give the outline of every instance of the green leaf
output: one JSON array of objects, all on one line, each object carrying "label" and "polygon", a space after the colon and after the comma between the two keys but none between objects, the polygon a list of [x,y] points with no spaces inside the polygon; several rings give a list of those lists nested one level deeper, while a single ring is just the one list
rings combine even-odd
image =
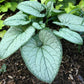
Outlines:
[{"label": "green leaf", "polygon": [[0,29],[2,29],[3,25],[4,27],[3,20],[1,20],[4,15],[3,13],[1,16],[0,14]]},{"label": "green leaf", "polygon": [[3,37],[6,32],[6,30],[2,30],[4,31],[0,31],[0,37],[3,38]]},{"label": "green leaf", "polygon": [[6,72],[6,66],[7,65],[3,64],[0,70],[0,75],[2,72]]},{"label": "green leaf", "polygon": [[41,3],[47,5],[49,3],[47,2],[51,2],[55,3],[57,1],[53,0],[41,0]]},{"label": "green leaf", "polygon": [[0,14],[0,21],[4,15],[3,13],[1,16]]},{"label": "green leaf", "polygon": [[3,24],[3,20],[0,20],[0,28],[1,30],[4,25]]},{"label": "green leaf", "polygon": [[17,2],[10,2],[11,4],[10,10],[15,11],[17,7]]},{"label": "green leaf", "polygon": [[50,83],[53,81],[58,72],[62,58],[62,47],[60,42],[58,38],[53,35],[52,33],[47,30],[41,30],[39,34],[39,35],[36,36],[29,40],[21,49],[21,53],[25,63],[27,67],[30,71],[34,75],[39,79],[45,82]]},{"label": "green leaf", "polygon": [[[64,9],[66,12],[66,13],[70,13],[72,10],[76,8],[76,7],[73,3],[69,2],[68,5],[69,6]],[[74,13],[73,11],[72,13]]]},{"label": "green leaf", "polygon": [[1,67],[3,72],[6,72],[6,64],[3,64],[2,67]]},{"label": "green leaf", "polygon": [[1,5],[0,10],[0,12],[7,12],[8,10],[11,6],[12,5],[8,2],[3,5]]},{"label": "green leaf", "polygon": [[57,22],[53,22],[53,23],[59,25],[59,26],[63,25],[61,26],[65,25],[63,26],[68,26],[71,30],[80,32],[84,32],[84,25],[75,24],[77,25],[73,24],[63,23]]},{"label": "green leaf", "polygon": [[46,1],[47,0],[41,0],[41,2],[43,5]]},{"label": "green leaf", "polygon": [[61,0],[59,1],[58,1],[56,5],[56,9],[64,9],[69,6],[68,3],[73,3],[75,5],[76,4],[76,0]]},{"label": "green leaf", "polygon": [[8,18],[4,21],[5,26],[6,25],[13,26],[25,25],[31,22],[29,21],[28,20],[28,16],[27,15],[20,12],[20,13],[15,14],[15,15]]},{"label": "green leaf", "polygon": [[64,0],[57,0],[61,2],[62,1]]},{"label": "green leaf", "polygon": [[46,12],[45,10],[46,10],[45,6],[44,5],[39,3],[40,2],[34,1],[23,1],[25,2],[21,2],[18,6],[18,9],[24,12],[32,15],[38,17],[44,17]]},{"label": "green leaf", "polygon": [[4,2],[6,0],[0,0],[0,3]]},{"label": "green leaf", "polygon": [[7,31],[2,40],[0,43],[0,59],[4,59],[11,55],[12,54],[17,50],[31,38],[35,31],[35,29],[34,28],[30,26],[31,27],[27,28],[24,32],[20,27],[16,28],[18,27],[12,27]]},{"label": "green leaf", "polygon": [[79,34],[66,28],[63,28],[59,30],[59,32],[55,30],[53,32],[54,34],[65,39],[66,40],[76,44],[82,45],[83,44],[83,40]]},{"label": "green leaf", "polygon": [[84,0],[82,0],[80,1],[78,6],[84,11]]},{"label": "green leaf", "polygon": [[62,1],[66,4],[70,2],[74,4],[76,4],[76,0],[64,0]]},{"label": "green leaf", "polygon": [[29,0],[32,1],[38,1],[36,0]]}]

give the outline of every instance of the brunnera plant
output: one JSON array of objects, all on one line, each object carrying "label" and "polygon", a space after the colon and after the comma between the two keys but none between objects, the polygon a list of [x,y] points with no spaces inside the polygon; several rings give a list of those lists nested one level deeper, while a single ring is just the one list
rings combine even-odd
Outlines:
[{"label": "brunnera plant", "polygon": [[[8,18],[4,21],[4,24],[10,26],[9,30],[6,33],[0,43],[0,60],[7,58],[19,49],[20,49],[22,57],[27,67],[33,75],[34,75],[39,79],[42,81],[49,83],[53,83],[52,82],[56,76],[59,70],[60,65],[62,60],[62,46],[59,37],[76,44],[81,45],[83,44],[83,41],[79,33],[76,32],[84,32],[84,27],[83,18],[70,14],[65,14],[63,11],[57,10],[54,8],[53,3],[52,1],[48,2],[47,5],[39,3],[40,2],[34,1],[24,1],[19,4],[17,8],[20,10],[17,14]],[[52,24],[56,24],[56,26],[53,30],[51,24],[49,24],[49,20]],[[57,25],[61,26],[60,27],[59,31],[55,30],[57,29]]]}]

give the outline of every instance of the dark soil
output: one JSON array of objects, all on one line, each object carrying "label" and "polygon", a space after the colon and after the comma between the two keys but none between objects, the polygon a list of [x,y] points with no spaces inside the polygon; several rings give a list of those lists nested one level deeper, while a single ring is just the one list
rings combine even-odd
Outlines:
[{"label": "dark soil", "polygon": [[[63,53],[63,58],[59,72],[52,84],[84,84],[84,78],[83,80],[84,76],[84,45],[80,47],[80,51],[78,47],[79,46],[70,43],[64,40],[62,40],[64,55]],[[40,81],[29,72],[25,65],[23,61],[19,50],[17,52],[12,55],[12,56],[5,60],[0,62],[0,66],[1,65],[5,63],[7,67],[7,71],[4,73],[0,74],[0,84],[48,84]]]}]

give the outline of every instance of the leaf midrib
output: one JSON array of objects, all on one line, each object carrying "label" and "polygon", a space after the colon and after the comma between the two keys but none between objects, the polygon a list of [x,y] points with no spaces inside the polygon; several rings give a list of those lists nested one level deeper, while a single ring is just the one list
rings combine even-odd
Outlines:
[{"label": "leaf midrib", "polygon": [[[15,40],[12,40],[10,45],[7,47],[6,52],[5,51],[3,55],[4,57],[6,53],[11,45],[16,39],[19,35],[21,35],[21,31],[20,34],[16,36],[14,39]],[[10,53],[13,54],[15,52]]]},{"label": "leaf midrib", "polygon": [[44,59],[45,65],[47,72],[47,73],[50,80],[50,77],[48,71],[46,62],[44,54],[42,49],[41,47],[42,56]]}]

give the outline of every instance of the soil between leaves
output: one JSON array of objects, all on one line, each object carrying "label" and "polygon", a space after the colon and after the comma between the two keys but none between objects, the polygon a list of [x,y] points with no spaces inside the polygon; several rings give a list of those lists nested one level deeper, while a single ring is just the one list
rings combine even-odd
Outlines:
[{"label": "soil between leaves", "polygon": [[[59,72],[52,84],[84,84],[84,45],[82,46],[81,47],[79,51],[78,50],[78,46],[68,42],[64,40],[62,40],[63,50],[64,54],[63,52],[63,57]],[[1,66],[1,65],[5,63],[7,67],[7,71],[4,73],[0,74],[0,84],[48,84],[46,83],[45,83],[41,81],[40,81],[29,72],[25,65],[23,61],[19,50],[17,52],[12,55],[12,56],[5,60],[0,62],[0,68]]]},{"label": "soil between leaves", "polygon": [[[64,40],[62,40],[63,50],[63,57],[59,72],[52,84],[84,84],[84,45],[82,46],[81,47],[79,52],[78,50],[78,46],[70,43]],[[40,81],[29,72],[25,65],[23,61],[19,50],[17,52],[12,55],[12,56],[5,60],[1,61],[0,62],[0,69],[2,65],[5,64],[6,64],[7,68],[7,71],[4,73],[0,74],[0,84],[48,84]],[[3,20],[8,17],[14,14],[14,13],[12,14],[10,10],[8,13],[7,11],[7,15],[6,15],[2,18]],[[7,30],[8,28],[5,27],[1,30],[0,31],[1,31],[5,29]],[[15,14],[17,12],[16,10]]]}]

